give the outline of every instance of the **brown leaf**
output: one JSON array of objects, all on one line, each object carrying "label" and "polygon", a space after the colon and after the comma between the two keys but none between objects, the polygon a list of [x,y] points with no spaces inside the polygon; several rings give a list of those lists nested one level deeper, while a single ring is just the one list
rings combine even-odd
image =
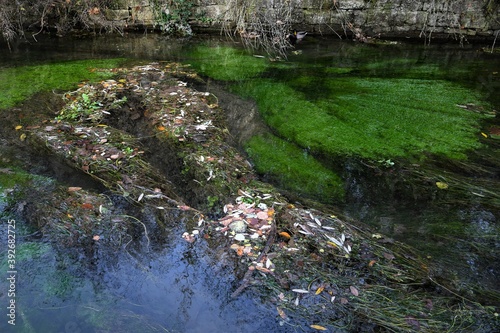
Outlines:
[{"label": "brown leaf", "polygon": [[82,189],[81,187],[68,187],[68,192],[74,192],[78,191]]},{"label": "brown leaf", "polygon": [[83,203],[81,206],[82,208],[87,209],[93,209],[93,205],[90,203]]},{"label": "brown leaf", "polygon": [[350,286],[350,292],[355,296],[359,296],[359,291],[354,286]]}]

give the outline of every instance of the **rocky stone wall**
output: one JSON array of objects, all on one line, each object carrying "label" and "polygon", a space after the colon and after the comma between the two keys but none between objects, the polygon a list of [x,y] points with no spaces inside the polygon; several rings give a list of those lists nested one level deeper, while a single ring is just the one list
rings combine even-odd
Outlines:
[{"label": "rocky stone wall", "polygon": [[[360,34],[364,36],[399,37],[417,37],[460,36],[469,38],[475,36],[480,37],[493,38],[500,32],[500,2],[495,0],[344,0],[291,0],[294,7],[293,24],[297,29],[306,30],[311,33],[332,34]],[[154,26],[155,18],[153,7],[154,0],[119,0],[123,8],[108,11],[108,17],[112,18],[123,17],[129,17],[128,23],[133,25],[148,26]],[[206,20],[196,20],[192,22],[193,27],[203,30],[218,29],[225,16],[227,5],[232,0],[198,0],[192,11]],[[165,7],[159,10],[169,10]]]}]

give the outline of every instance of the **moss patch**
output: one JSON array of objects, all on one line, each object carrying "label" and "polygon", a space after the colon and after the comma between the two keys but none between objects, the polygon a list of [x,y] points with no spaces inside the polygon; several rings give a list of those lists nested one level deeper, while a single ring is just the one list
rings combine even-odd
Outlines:
[{"label": "moss patch", "polygon": [[287,83],[279,83],[269,80],[252,80],[241,86],[234,88],[238,93],[255,99],[266,122],[283,136],[292,140],[302,147],[308,147],[315,152],[331,155],[355,155],[370,159],[405,157],[415,157],[425,153],[441,154],[453,158],[464,158],[466,151],[480,147],[476,133],[481,114],[464,109],[458,105],[480,105],[480,97],[469,90],[449,82],[437,80],[395,79],[363,79],[354,77],[342,78],[337,77],[321,83],[328,89],[323,96],[309,96],[301,91],[305,79],[301,78]]},{"label": "moss patch", "polygon": [[278,180],[283,187],[300,194],[308,194],[326,200],[337,200],[343,198],[343,182],[340,177],[330,170],[326,168],[304,150],[289,142],[283,140],[271,135],[254,136],[247,144],[246,150],[256,165],[256,170]]},{"label": "moss patch", "polygon": [[201,46],[196,48],[190,55],[190,62],[199,73],[210,77],[217,80],[230,81],[246,79],[257,76],[267,69],[268,65],[267,59],[257,58],[247,54],[244,51],[222,46],[212,47]]},{"label": "moss patch", "polygon": [[84,80],[89,80],[93,81],[105,78],[110,77],[112,73],[108,71],[96,70],[97,69],[107,69],[116,68],[124,59],[106,59],[104,60],[90,60],[72,61],[60,63],[35,65],[0,69],[0,109],[10,107],[32,95],[40,91],[44,91],[54,89],[67,89],[74,88],[77,82]]}]

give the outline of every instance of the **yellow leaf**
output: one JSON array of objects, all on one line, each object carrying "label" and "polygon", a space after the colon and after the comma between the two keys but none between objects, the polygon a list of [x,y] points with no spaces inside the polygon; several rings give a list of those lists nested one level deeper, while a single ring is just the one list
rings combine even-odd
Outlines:
[{"label": "yellow leaf", "polygon": [[481,132],[481,135],[486,138],[489,136],[483,132]]},{"label": "yellow leaf", "polygon": [[373,234],[372,233],[372,238],[379,239],[383,238],[383,236],[381,234],[377,233]]},{"label": "yellow leaf", "polygon": [[448,189],[448,187],[449,187],[447,183],[442,182],[438,181],[437,183],[436,181],[436,186],[440,189]]},{"label": "yellow leaf", "polygon": [[319,325],[313,324],[314,325],[310,325],[310,327],[317,330],[325,331],[328,329],[324,327]]},{"label": "yellow leaf", "polygon": [[27,137],[25,133],[23,133],[22,135],[21,133],[20,140],[23,141],[27,138],[25,137]]},{"label": "yellow leaf", "polygon": [[318,295],[324,290],[324,286],[321,286],[320,288],[319,286],[315,293],[317,295]]},{"label": "yellow leaf", "polygon": [[15,128],[15,130],[19,130],[24,126],[20,125],[17,125]]}]

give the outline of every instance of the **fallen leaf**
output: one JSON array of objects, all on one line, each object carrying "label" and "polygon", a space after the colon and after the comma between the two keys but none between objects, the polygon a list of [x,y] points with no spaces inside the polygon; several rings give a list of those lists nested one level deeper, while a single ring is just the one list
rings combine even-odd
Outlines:
[{"label": "fallen leaf", "polygon": [[19,130],[24,127],[21,125],[17,125],[15,128],[15,130]]},{"label": "fallen leaf", "polygon": [[391,260],[395,259],[395,256],[392,254],[384,252],[383,254],[384,258],[388,259],[386,260]]},{"label": "fallen leaf", "polygon": [[371,260],[368,265],[370,267],[372,267],[376,262],[376,260]]},{"label": "fallen leaf", "polygon": [[180,208],[178,209],[185,211],[190,210],[190,207],[186,205],[181,205],[177,207]]},{"label": "fallen leaf", "polygon": [[350,286],[350,292],[355,296],[359,296],[359,291],[354,286]]},{"label": "fallen leaf", "polygon": [[277,307],[277,309],[279,316],[283,319],[287,319],[287,315],[285,313],[281,308]]},{"label": "fallen leaf", "polygon": [[483,132],[481,132],[481,135],[486,138],[488,138],[488,135]]},{"label": "fallen leaf", "polygon": [[381,234],[377,233],[373,234],[372,233],[372,238],[379,239],[383,238],[383,236]]},{"label": "fallen leaf", "polygon": [[94,241],[98,241],[100,238],[100,236],[98,235],[94,235],[93,238]]},{"label": "fallen leaf", "polygon": [[68,192],[74,192],[78,191],[82,189],[81,187],[68,187]]},{"label": "fallen leaf", "polygon": [[245,236],[242,234],[236,234],[234,237],[235,240],[239,241],[243,241],[245,240]]},{"label": "fallen leaf", "polygon": [[20,140],[23,141],[27,138],[25,137],[27,137],[25,133],[23,133],[22,135],[21,133]]},{"label": "fallen leaf", "polygon": [[300,289],[292,289],[293,292],[307,294],[305,293],[309,293],[309,292],[308,290]]},{"label": "fallen leaf", "polygon": [[163,126],[159,126],[156,128],[160,131],[164,131],[165,129],[165,127]]},{"label": "fallen leaf", "polygon": [[435,183],[438,188],[441,189],[448,189],[448,187],[449,187],[447,183],[441,182],[439,181]]},{"label": "fallen leaf", "polygon": [[313,324],[314,325],[310,325],[310,327],[317,330],[325,331],[328,329],[324,327],[319,325]]},{"label": "fallen leaf", "polygon": [[82,208],[87,209],[93,209],[93,205],[90,203],[83,203],[81,206]]},{"label": "fallen leaf", "polygon": [[413,327],[414,330],[420,330],[420,324],[418,320],[411,316],[409,316],[406,318],[406,322]]},{"label": "fallen leaf", "polygon": [[290,234],[284,231],[283,231],[279,233],[279,235],[287,239],[290,239],[291,238]]},{"label": "fallen leaf", "polygon": [[349,302],[347,298],[342,298],[341,297],[340,302],[342,305],[348,304],[348,302]]},{"label": "fallen leaf", "polygon": [[318,295],[324,290],[324,286],[320,286],[320,288],[319,286],[315,293],[317,295]]}]

